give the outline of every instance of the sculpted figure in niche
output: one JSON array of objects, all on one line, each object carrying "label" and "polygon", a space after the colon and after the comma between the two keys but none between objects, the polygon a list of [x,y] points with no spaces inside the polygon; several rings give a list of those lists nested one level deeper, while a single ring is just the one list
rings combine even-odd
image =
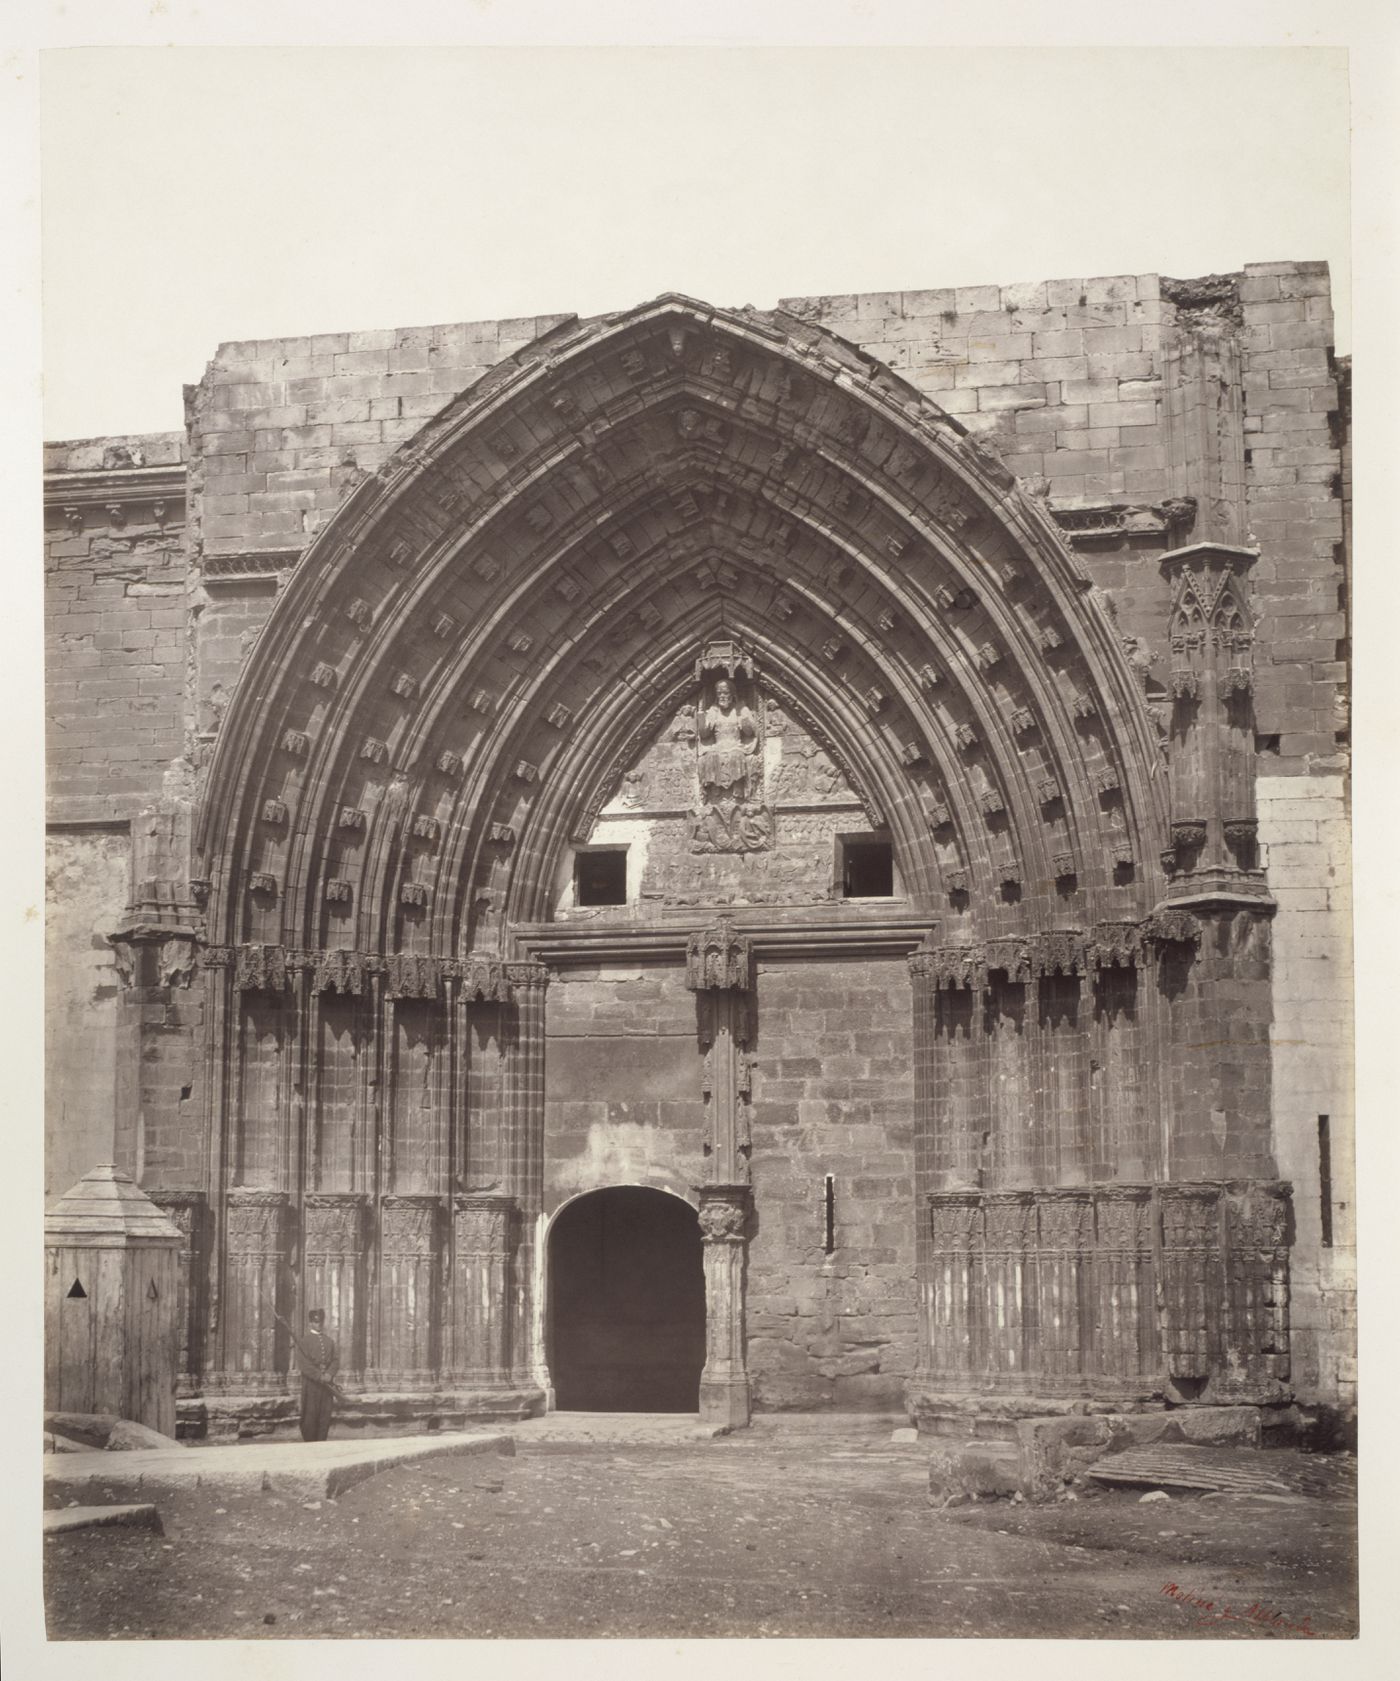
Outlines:
[{"label": "sculpted figure in niche", "polygon": [[735,790],[746,799],[753,788],[758,764],[758,731],[754,715],[748,707],[739,705],[730,682],[722,677],[715,688],[715,702],[706,709],[700,722],[699,735],[702,744],[699,759],[700,782],[706,797]]},{"label": "sculpted figure in niche", "polygon": [[716,683],[713,702],[697,713],[698,760],[697,767],[701,798],[692,833],[693,853],[734,853],[766,850],[772,842],[772,816],[763,803],[763,770],[759,724],[751,708],[741,702],[730,679],[722,676]]}]

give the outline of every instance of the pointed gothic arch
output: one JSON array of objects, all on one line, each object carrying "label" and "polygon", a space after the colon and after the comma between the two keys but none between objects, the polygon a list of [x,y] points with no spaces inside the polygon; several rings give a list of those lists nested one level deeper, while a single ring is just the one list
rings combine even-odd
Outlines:
[{"label": "pointed gothic arch", "polygon": [[[490,1410],[529,1405],[547,1387],[538,1314],[545,1207],[545,994],[550,966],[623,954],[672,969],[701,936],[736,955],[731,980],[685,979],[699,993],[708,1137],[694,1146],[711,1313],[702,1404],[727,1423],[749,1416],[743,1345],[745,1248],[755,1223],[746,1144],[754,956],[910,958],[908,1053],[922,1377],[957,1391],[1041,1383],[1056,1394],[1162,1394],[1167,1353],[1146,1322],[1096,1348],[1088,1322],[1119,1311],[1123,1252],[1146,1302],[1158,1240],[1196,1256],[1198,1229],[1236,1214],[1222,1183],[1252,1176],[1250,1278],[1280,1264],[1266,1127],[1219,1128],[1220,1093],[1267,1083],[1267,1048],[1253,1026],[1203,1054],[1198,1027],[1217,997],[1258,986],[1268,937],[1242,750],[1197,747],[1200,721],[1180,715],[1171,805],[1157,732],[1111,617],[1042,506],[962,424],[851,345],[790,315],[724,311],[671,295],[624,314],[562,325],[489,373],[360,484],[302,556],[254,646],[220,731],[195,827],[198,872],[208,881],[209,1170],[223,1307],[209,1362],[226,1382],[275,1387],[285,1354],[273,1309],[294,1287],[287,1256],[355,1321],[354,1354],[378,1387],[488,1393]],[[551,889],[566,849],[585,843],[619,782],[696,684],[698,655],[728,643],[840,770],[871,822],[891,835],[908,904],[784,926],[781,914],[713,920],[711,905],[646,926],[551,929]],[[1208,725],[1249,733],[1234,657],[1248,654],[1244,584],[1226,581],[1211,599],[1234,605],[1199,673]],[[1054,1350],[998,1307],[1039,1281],[1050,1317],[1100,1291],[1073,1349]],[[1234,1383],[1218,1329],[1188,1326],[1171,1358],[1184,1383]],[[1271,1347],[1243,1304],[1237,1312],[1252,1394],[1269,1390]],[[1202,577],[1246,570],[1250,556],[1207,544],[1194,562]],[[1179,863],[1198,828],[1213,874]],[[1182,799],[1226,818],[1183,824]],[[1219,1179],[1198,1197],[1171,1180]],[[1187,904],[1217,917],[1210,942]]]},{"label": "pointed gothic arch", "polygon": [[[357,490],[307,550],[254,649],[217,744],[197,831],[214,940],[454,957],[504,947],[507,921],[538,919],[558,849],[581,831],[710,634],[736,632],[750,643],[893,834],[916,905],[947,926],[986,938],[1024,926],[1142,916],[1160,894],[1167,811],[1156,743],[1135,676],[1081,569],[1042,509],[956,420],[853,347],[790,316],[723,312],[674,295],[619,316],[568,324],[522,351],[450,405]],[[1033,903],[1006,910],[1007,884]]]}]

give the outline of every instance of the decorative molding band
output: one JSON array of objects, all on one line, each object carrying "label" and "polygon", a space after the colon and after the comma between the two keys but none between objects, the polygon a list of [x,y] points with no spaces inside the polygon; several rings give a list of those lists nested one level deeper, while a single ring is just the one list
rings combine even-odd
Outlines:
[{"label": "decorative molding band", "polygon": [[374,977],[382,977],[384,996],[394,1000],[438,1000],[448,982],[459,982],[464,1001],[510,1002],[515,986],[536,984],[536,970],[546,973],[538,963],[508,964],[501,959],[480,954],[458,959],[406,953],[373,954],[347,949],[304,950],[274,945],[206,946],[199,957],[203,970],[233,969],[235,986],[242,991],[285,992],[300,974],[309,974],[312,992],[368,996]]},{"label": "decorative molding band", "polygon": [[157,524],[184,522],[188,472],[184,464],[132,465],[47,473],[44,478],[44,502],[46,509],[60,508],[73,525],[72,512],[76,511],[81,524],[83,514],[93,507],[108,513],[115,504],[119,508],[151,503]]},{"label": "decorative molding band", "polygon": [[[751,943],[755,957],[827,958],[848,955],[877,956],[908,956],[928,930],[928,914],[917,911],[833,916],[827,910],[806,917],[797,911],[790,921],[778,921],[769,916],[749,916],[737,911],[732,918],[738,933]],[[709,925],[704,912],[651,924],[543,923],[518,925],[511,930],[516,947],[556,968],[610,962],[685,963],[690,935]]]},{"label": "decorative molding band", "polygon": [[984,989],[991,974],[1002,973],[1012,985],[1054,976],[1081,976],[1116,967],[1137,967],[1166,948],[1194,948],[1201,935],[1201,923],[1185,910],[1160,908],[1141,921],[1098,922],[1087,936],[1079,930],[1051,930],[963,945],[939,945],[928,939],[909,958],[910,977],[930,983],[934,990]]},{"label": "decorative molding band", "polygon": [[202,553],[196,565],[204,583],[218,585],[273,578],[294,568],[300,562],[304,549],[277,549],[219,554]]}]

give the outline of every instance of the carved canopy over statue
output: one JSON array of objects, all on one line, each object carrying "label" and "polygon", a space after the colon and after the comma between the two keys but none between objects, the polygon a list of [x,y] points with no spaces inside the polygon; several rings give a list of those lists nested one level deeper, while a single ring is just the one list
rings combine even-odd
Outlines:
[{"label": "carved canopy over statue", "polygon": [[[709,648],[696,666],[703,687],[696,711],[697,771],[700,795],[692,830],[693,853],[740,853],[767,850],[773,841],[773,815],[765,803],[761,701],[753,691],[751,662],[734,650]],[[717,666],[721,670],[707,704],[705,692],[708,677]],[[750,695],[739,692],[737,674],[743,671]]]},{"label": "carved canopy over statue", "polygon": [[732,919],[722,916],[714,926],[692,932],[687,942],[686,983],[692,991],[736,989],[745,992],[752,984],[753,965],[751,941],[738,934]]}]

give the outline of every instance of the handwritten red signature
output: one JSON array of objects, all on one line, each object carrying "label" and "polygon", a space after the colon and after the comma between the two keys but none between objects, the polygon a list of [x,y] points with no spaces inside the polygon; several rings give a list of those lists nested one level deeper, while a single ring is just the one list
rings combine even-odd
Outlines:
[{"label": "handwritten red signature", "polygon": [[1227,1602],[1208,1598],[1181,1587],[1173,1582],[1167,1582],[1161,1591],[1166,1596],[1197,1614],[1197,1621],[1241,1621],[1278,1632],[1316,1639],[1321,1633],[1312,1627],[1308,1614],[1296,1622],[1256,1600],[1242,1609],[1237,1609]]}]

